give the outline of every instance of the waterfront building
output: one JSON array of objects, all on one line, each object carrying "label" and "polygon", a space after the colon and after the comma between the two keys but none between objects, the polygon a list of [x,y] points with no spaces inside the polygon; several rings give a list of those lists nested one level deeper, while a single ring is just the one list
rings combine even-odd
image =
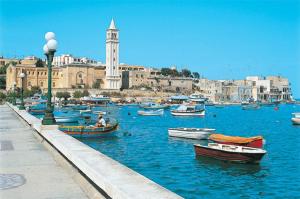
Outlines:
[{"label": "waterfront building", "polygon": [[115,26],[114,20],[112,20],[110,25],[106,32],[106,67],[105,88],[108,89],[115,89],[117,90],[121,88],[121,76],[119,73],[119,31]]},{"label": "waterfront building", "polygon": [[0,58],[0,68],[3,67],[8,64],[12,63],[16,63],[16,64],[20,62],[20,59],[14,58],[4,58],[2,55]]},{"label": "waterfront building", "polygon": [[58,67],[71,64],[82,64],[97,65],[101,65],[101,62],[97,62],[96,60],[93,60],[89,58],[85,57],[75,57],[70,54],[63,54],[59,56],[55,56],[53,59],[52,65],[55,67]]},{"label": "waterfront building", "polygon": [[123,71],[122,74],[122,88],[125,89],[130,89],[146,87],[150,88],[153,90],[161,91],[180,92],[184,92],[191,93],[193,89],[193,79],[191,78],[179,77],[173,77],[163,76],[159,74],[161,73],[155,70],[145,70],[143,71]]}]

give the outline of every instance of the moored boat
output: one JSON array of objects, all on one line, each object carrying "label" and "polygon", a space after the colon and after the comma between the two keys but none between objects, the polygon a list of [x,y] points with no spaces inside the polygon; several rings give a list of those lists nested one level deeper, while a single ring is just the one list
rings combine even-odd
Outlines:
[{"label": "moored boat", "polygon": [[158,109],[160,110],[156,110],[144,111],[138,111],[139,116],[140,115],[147,116],[156,116],[163,115],[164,111],[163,109]]},{"label": "moored boat", "polygon": [[171,114],[175,116],[204,116],[205,114],[205,109],[203,107],[199,108],[197,107],[199,106],[185,105],[180,105],[177,109],[173,110],[171,110]]},{"label": "moored boat", "polygon": [[230,136],[228,136],[220,134],[213,134],[209,136],[209,139],[217,143],[234,145],[238,145],[257,148],[262,148],[263,146],[263,138],[262,136],[248,137]]},{"label": "moored boat", "polygon": [[261,107],[257,104],[250,104],[246,105],[243,105],[242,108],[244,110],[255,110],[260,108]]},{"label": "moored boat", "polygon": [[208,139],[209,135],[211,135],[215,130],[216,129],[202,128],[169,128],[168,131],[169,136],[174,137],[184,138],[193,139],[197,139],[201,140],[204,139]]},{"label": "moored boat", "polygon": [[291,119],[292,123],[295,125],[300,125],[300,118],[295,117]]},{"label": "moored boat", "polygon": [[262,149],[240,146],[223,144],[213,143],[209,143],[208,146],[197,144],[194,145],[194,149],[196,154],[196,156],[203,156],[217,159],[227,161],[243,163],[259,163],[260,161],[266,153],[266,151]]},{"label": "moored boat", "polygon": [[96,137],[105,135],[110,133],[115,130],[118,126],[118,122],[115,120],[110,119],[110,120],[105,127],[96,127],[91,125],[89,126],[69,126],[63,125],[59,126],[59,130],[60,130],[67,134],[71,135],[75,137],[81,137],[79,138],[86,137]]}]

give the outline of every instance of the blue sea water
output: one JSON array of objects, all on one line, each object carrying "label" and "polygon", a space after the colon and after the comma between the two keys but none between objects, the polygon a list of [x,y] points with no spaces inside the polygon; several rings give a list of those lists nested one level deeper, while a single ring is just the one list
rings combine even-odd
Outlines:
[{"label": "blue sea water", "polygon": [[[263,107],[257,110],[242,110],[240,106],[228,106],[224,108],[207,107],[206,117],[173,117],[167,109],[163,116],[137,116],[138,107],[131,106],[123,107],[111,107],[106,110],[120,121],[120,128],[112,135],[96,139],[79,139],[84,143],[118,161],[161,185],[185,198],[268,198],[300,198],[300,126],[291,125],[291,113],[300,111],[300,105],[281,105],[277,112],[273,107]],[[167,129],[171,127],[207,127],[217,129],[218,133],[243,136],[249,136],[262,135],[266,141],[265,148],[267,152],[260,164],[239,164],[226,162],[195,156],[193,144],[198,143],[206,144],[208,142],[183,139],[169,138]]]}]

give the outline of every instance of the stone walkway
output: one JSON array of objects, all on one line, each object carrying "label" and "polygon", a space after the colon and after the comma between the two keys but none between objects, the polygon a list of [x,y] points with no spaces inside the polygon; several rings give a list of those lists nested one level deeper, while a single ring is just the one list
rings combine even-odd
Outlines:
[{"label": "stone walkway", "polygon": [[0,108],[0,198],[7,199],[71,199],[88,198],[76,182],[72,178],[67,171],[56,162],[50,153],[39,141],[35,136],[33,130],[22,120],[17,116],[15,112],[6,105],[1,105]]}]

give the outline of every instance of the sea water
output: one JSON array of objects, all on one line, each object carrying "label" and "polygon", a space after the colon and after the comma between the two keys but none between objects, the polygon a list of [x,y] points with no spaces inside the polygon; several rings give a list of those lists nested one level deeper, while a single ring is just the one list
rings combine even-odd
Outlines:
[{"label": "sea water", "polygon": [[[165,110],[164,116],[137,116],[138,106],[112,107],[101,109],[108,112],[108,116],[112,116],[118,119],[120,123],[119,129],[113,135],[95,139],[79,139],[84,143],[116,160],[161,185],[185,198],[290,198],[300,198],[300,126],[292,125],[291,120],[291,113],[300,111],[300,105],[280,105],[279,110],[275,110],[274,107],[262,107],[257,110],[242,110],[241,106],[229,106],[222,108],[206,107],[206,117],[180,117],[172,116],[169,110]],[[200,127],[215,128],[217,132],[228,135],[247,136],[262,135],[266,141],[264,148],[267,152],[260,164],[242,164],[232,163],[201,157],[196,157],[193,147],[194,143],[207,144],[207,141],[191,140],[168,137],[168,128],[175,127]]]}]

